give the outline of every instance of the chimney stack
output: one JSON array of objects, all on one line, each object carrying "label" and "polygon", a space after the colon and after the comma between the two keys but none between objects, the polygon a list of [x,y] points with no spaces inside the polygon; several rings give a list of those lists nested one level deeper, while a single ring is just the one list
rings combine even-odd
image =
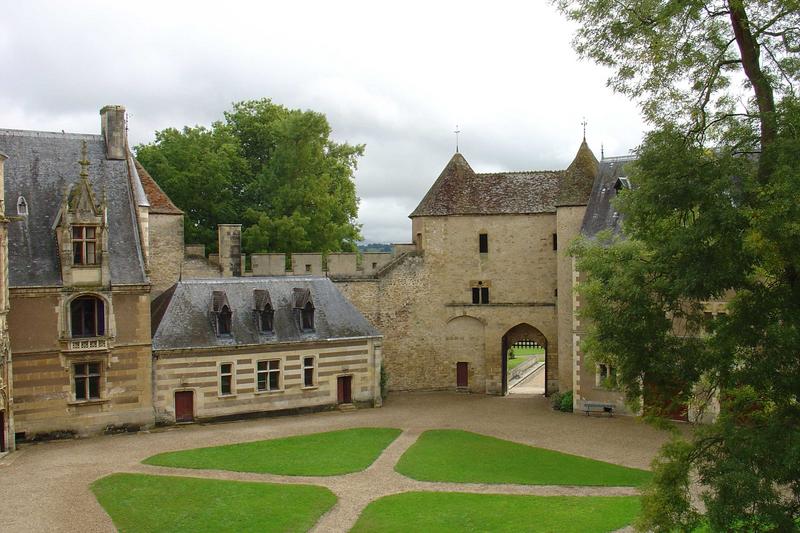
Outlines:
[{"label": "chimney stack", "polygon": [[218,224],[218,234],[219,262],[222,272],[222,277],[240,277],[242,274],[241,260],[242,256],[241,251],[241,224]]},{"label": "chimney stack", "polygon": [[121,105],[107,105],[100,110],[101,120],[101,132],[105,142],[106,148],[106,157],[110,160],[125,160],[127,153],[127,136],[125,114],[125,107]]}]

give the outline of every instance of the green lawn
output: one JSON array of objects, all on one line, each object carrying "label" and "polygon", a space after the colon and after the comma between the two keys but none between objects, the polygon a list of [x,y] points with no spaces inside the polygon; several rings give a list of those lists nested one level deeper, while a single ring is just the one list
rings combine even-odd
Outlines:
[{"label": "green lawn", "polygon": [[394,532],[403,533],[411,530],[430,532],[534,532],[585,533],[614,531],[631,523],[640,511],[639,497],[553,497],[422,492],[409,492],[382,498],[368,505],[350,533]]},{"label": "green lawn", "polygon": [[108,513],[120,532],[213,532],[270,531],[279,532],[308,531],[336,502],[336,496],[326,488],[306,485],[288,485],[135,474],[115,474],[95,481],[91,487],[99,502]]},{"label": "green lawn", "polygon": [[211,469],[287,475],[329,476],[361,471],[368,467],[401,432],[397,429],[385,428],[356,428],[338,431],[213,447],[162,453],[145,459],[144,463],[159,466],[200,469]]},{"label": "green lawn", "polygon": [[402,457],[395,467],[397,472],[417,480],[471,483],[507,483],[537,485],[631,486],[639,486],[650,478],[649,472],[502,440],[478,434],[456,430],[430,430],[424,432]]},{"label": "green lawn", "polygon": [[532,356],[517,356],[513,359],[508,359],[507,368],[509,371],[518,366],[524,362],[528,361]]},{"label": "green lawn", "polygon": [[537,355],[537,356],[545,354],[545,349],[540,347],[512,347],[511,349],[515,356],[526,356]]}]

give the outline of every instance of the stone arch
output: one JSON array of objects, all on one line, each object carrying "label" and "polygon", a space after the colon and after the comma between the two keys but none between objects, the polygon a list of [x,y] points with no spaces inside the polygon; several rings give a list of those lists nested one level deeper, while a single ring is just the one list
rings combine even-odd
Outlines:
[{"label": "stone arch", "polygon": [[[462,315],[450,319],[446,324],[445,331],[445,346],[448,356],[447,363],[452,387],[465,389],[475,392],[482,392],[485,387],[485,324],[481,319],[467,315]],[[466,372],[467,382],[466,386],[458,387],[459,371]]]},{"label": "stone arch", "polygon": [[502,367],[501,379],[503,396],[508,393],[508,368],[507,352],[510,347],[518,342],[527,340],[532,341],[545,349],[545,394],[548,395],[552,392],[549,385],[552,381],[550,373],[558,371],[555,369],[551,369],[547,363],[548,341],[544,334],[537,328],[527,323],[520,323],[509,329],[502,337],[502,347],[501,351]]}]

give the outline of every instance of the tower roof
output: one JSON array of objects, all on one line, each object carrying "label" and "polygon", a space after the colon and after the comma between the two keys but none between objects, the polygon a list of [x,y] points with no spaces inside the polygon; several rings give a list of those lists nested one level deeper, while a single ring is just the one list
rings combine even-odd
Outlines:
[{"label": "tower roof", "polygon": [[594,181],[598,174],[599,168],[599,162],[589,147],[584,137],[574,159],[565,172],[560,185],[558,197],[556,202],[556,206],[576,206],[587,205],[591,194]]},{"label": "tower roof", "polygon": [[553,171],[504,172],[481,174],[475,173],[461,153],[455,153],[425,196],[409,217],[426,216],[519,214],[554,212],[558,187],[563,171]]}]

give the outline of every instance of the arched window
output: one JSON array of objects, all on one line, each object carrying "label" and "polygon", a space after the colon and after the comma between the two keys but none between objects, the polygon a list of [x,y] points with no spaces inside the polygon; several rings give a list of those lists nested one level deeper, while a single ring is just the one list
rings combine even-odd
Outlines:
[{"label": "arched window", "polygon": [[314,330],[314,308],[312,303],[309,300],[302,309],[301,313],[302,323],[302,330]]},{"label": "arched window", "polygon": [[227,335],[231,334],[231,323],[232,313],[230,309],[226,304],[221,309],[217,316],[217,331],[219,335]]},{"label": "arched window", "polygon": [[19,196],[17,203],[17,215],[24,216],[28,216],[28,206],[27,202],[23,196]]},{"label": "arched window", "polygon": [[70,306],[71,332],[72,337],[99,337],[105,335],[105,308],[103,300],[94,296],[82,296],[71,301]]}]

